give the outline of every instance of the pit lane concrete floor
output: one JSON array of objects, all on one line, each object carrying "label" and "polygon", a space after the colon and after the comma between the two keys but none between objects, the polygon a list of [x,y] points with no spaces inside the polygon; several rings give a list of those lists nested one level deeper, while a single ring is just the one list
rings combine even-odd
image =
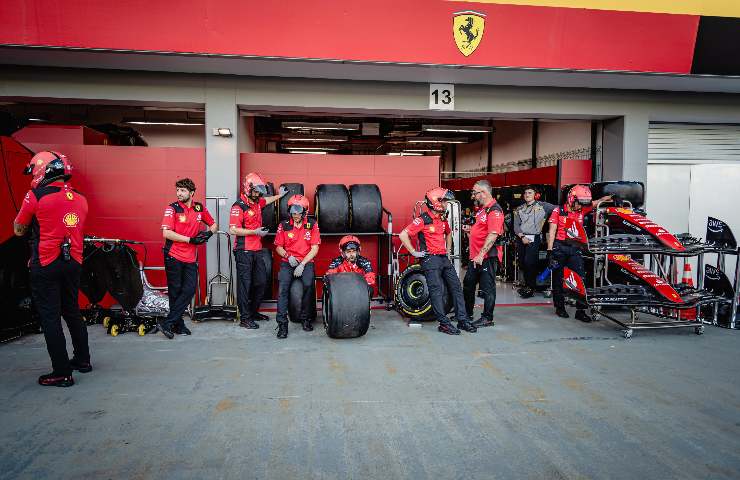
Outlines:
[{"label": "pit lane concrete floor", "polygon": [[119,478],[214,479],[222,478],[435,479],[725,479],[740,478],[740,332],[709,327],[702,337],[689,330],[637,332],[631,340],[623,339],[608,320],[589,325],[555,318],[547,307],[514,307],[497,310],[497,326],[454,338],[438,333],[433,323],[411,329],[393,312],[373,311],[372,328],[363,339],[330,340],[320,328],[308,334],[292,325],[288,340],[275,340],[273,319],[254,332],[221,322],[193,324],[193,336],[168,340],[159,334],[143,337],[130,333],[113,339],[99,325],[89,328],[95,371],[76,375],[77,385],[66,389],[37,386],[36,376],[47,372],[48,360],[42,336],[32,335],[0,347],[0,477],[39,479]]}]

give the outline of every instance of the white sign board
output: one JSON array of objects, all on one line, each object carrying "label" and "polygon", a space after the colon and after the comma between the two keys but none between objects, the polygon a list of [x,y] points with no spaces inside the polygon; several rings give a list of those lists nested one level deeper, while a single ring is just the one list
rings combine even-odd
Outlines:
[{"label": "white sign board", "polygon": [[455,93],[453,84],[429,84],[429,110],[454,110],[454,99]]}]

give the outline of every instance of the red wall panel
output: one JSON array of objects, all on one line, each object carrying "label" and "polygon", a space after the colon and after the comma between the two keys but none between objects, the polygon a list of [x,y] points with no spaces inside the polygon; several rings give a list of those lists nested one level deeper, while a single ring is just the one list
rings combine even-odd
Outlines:
[{"label": "red wall panel", "polygon": [[556,185],[557,181],[557,167],[545,167],[495,174],[491,174],[474,177],[445,180],[442,185],[446,188],[454,190],[470,190],[476,181],[483,179],[488,180],[493,187],[509,186],[531,184],[537,184]]},{"label": "red wall panel", "polygon": [[588,184],[592,182],[592,164],[591,160],[573,159],[568,160],[562,160],[559,162],[560,168],[560,186],[579,183]]},{"label": "red wall panel", "polygon": [[[66,154],[72,163],[74,176],[71,183],[88,198],[89,214],[84,233],[104,237],[109,237],[143,241],[146,245],[146,266],[163,266],[161,222],[165,207],[176,200],[174,183],[178,178],[191,177],[198,188],[195,199],[205,204],[205,150],[197,148],[162,148],[28,143],[27,147],[34,151],[53,150]],[[205,247],[199,247],[201,287],[203,291],[206,276]],[[149,272],[148,277],[154,285],[166,285],[164,273]],[[145,261],[142,247],[135,247],[139,252],[139,260]]]},{"label": "red wall panel", "polygon": [[108,140],[106,135],[84,126],[66,125],[29,125],[11,135],[15,140],[23,144],[32,143],[49,143],[69,145],[106,145]]},{"label": "red wall panel", "polygon": [[13,222],[20,208],[21,204],[30,184],[30,177],[23,175],[23,171],[33,155],[32,153],[12,138],[2,136],[0,140],[0,156],[2,172],[0,173],[2,177],[0,189],[0,204],[3,208],[0,224],[0,243],[4,242],[14,235]]},{"label": "red wall panel", "polygon": [[[317,0],[310,2],[281,1],[205,0],[101,2],[74,0],[55,2],[48,0],[6,0],[0,3],[0,44],[60,46],[67,47],[274,57],[570,69],[643,71],[690,73],[699,17],[694,15],[624,12],[588,9],[453,2],[441,0],[361,0],[349,2],[341,0]],[[461,55],[454,42],[452,32],[453,13],[470,9],[486,14],[485,31],[478,49],[468,57]]]},{"label": "red wall panel", "polygon": [[[258,172],[277,187],[282,183],[302,183],[312,212],[314,208],[314,193],[318,184],[377,184],[381,192],[383,204],[393,215],[393,233],[398,233],[410,222],[414,203],[423,198],[426,191],[439,184],[439,157],[433,156],[407,157],[403,158],[383,155],[373,156],[249,153],[241,153],[240,168],[242,177],[252,171]],[[322,243],[316,259],[316,275],[323,275],[331,259],[339,255],[338,244],[339,237],[322,236]],[[377,238],[362,236],[363,254],[371,260],[375,268],[377,264]],[[272,247],[273,236],[267,236],[263,245]],[[275,273],[279,265],[279,259],[275,257]],[[385,265],[381,274],[387,274]]]}]

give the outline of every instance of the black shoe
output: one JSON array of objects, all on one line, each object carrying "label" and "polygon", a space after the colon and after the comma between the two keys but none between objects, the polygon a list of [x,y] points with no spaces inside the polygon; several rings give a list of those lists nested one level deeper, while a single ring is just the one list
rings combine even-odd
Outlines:
[{"label": "black shoe", "polygon": [[177,332],[180,335],[192,335],[192,333],[185,325],[181,326]]},{"label": "black shoe", "polygon": [[449,335],[460,335],[460,330],[453,325],[452,323],[448,322],[441,322],[438,327],[438,331]]},{"label": "black shoe", "polygon": [[251,320],[241,321],[240,322],[239,326],[248,329],[258,329],[259,325],[252,320],[250,319]]},{"label": "black shoe", "polygon": [[587,313],[583,310],[577,310],[575,314],[575,318],[583,322],[588,323],[592,322],[593,318]]},{"label": "black shoe", "polygon": [[49,373],[51,374],[41,375],[38,380],[38,383],[43,386],[70,387],[74,385],[74,381],[72,375],[65,376],[54,374],[56,373]]},{"label": "black shoe", "polygon": [[307,320],[302,322],[302,327],[304,331],[312,331],[315,329],[314,328],[311,321],[309,320]]},{"label": "black shoe", "polygon": [[73,358],[69,362],[72,369],[81,373],[87,373],[93,370],[92,365],[88,362],[80,362]]},{"label": "black shoe", "polygon": [[484,317],[480,317],[479,319],[472,322],[472,325],[477,328],[481,328],[485,327],[494,326],[495,322]]},{"label": "black shoe", "polygon": [[457,329],[466,331],[470,333],[474,333],[478,330],[477,329],[473,324],[467,321],[458,321],[457,325]]},{"label": "black shoe", "polygon": [[288,323],[286,322],[280,322],[276,328],[277,331],[278,329],[277,338],[279,339],[283,339],[287,338],[288,334]]},{"label": "black shoe", "polygon": [[174,333],[169,329],[165,327],[161,324],[157,324],[158,329],[169,339],[173,339],[174,337]]},{"label": "black shoe", "polygon": [[518,293],[521,298],[530,298],[534,295],[534,291],[531,288],[525,287],[518,289],[517,293]]},{"label": "black shoe", "polygon": [[264,321],[269,320],[269,317],[266,315],[262,314],[258,312],[255,312],[254,315],[254,319],[258,321]]},{"label": "black shoe", "polygon": [[569,318],[569,314],[567,312],[564,308],[557,308],[555,312],[557,316],[558,316],[562,318]]}]

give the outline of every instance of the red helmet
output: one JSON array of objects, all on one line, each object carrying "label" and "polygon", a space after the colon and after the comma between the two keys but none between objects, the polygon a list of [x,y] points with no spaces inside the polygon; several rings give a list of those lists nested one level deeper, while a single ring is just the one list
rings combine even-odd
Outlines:
[{"label": "red helmet", "polygon": [[46,185],[52,182],[60,179],[66,181],[71,178],[71,164],[65,155],[51,151],[42,151],[33,156],[25,170],[24,174],[33,176],[31,183],[31,188],[35,188]]},{"label": "red helmet", "polygon": [[297,194],[290,197],[287,204],[290,214],[297,213],[303,214],[307,213],[309,207],[309,203],[308,199],[304,195]]},{"label": "red helmet", "polygon": [[267,195],[267,190],[266,183],[262,177],[258,173],[251,172],[246,175],[244,181],[244,190],[247,196],[252,196],[254,192],[261,196]]},{"label": "red helmet", "polygon": [[347,235],[342,237],[339,243],[340,252],[346,249],[354,249],[358,251],[360,250],[361,244],[360,240],[356,236],[352,235]]},{"label": "red helmet", "polygon": [[592,199],[592,194],[589,187],[585,185],[575,185],[569,190],[567,198],[568,205],[572,207],[577,203],[583,206],[587,206],[591,205]]},{"label": "red helmet", "polygon": [[425,197],[426,205],[432,210],[438,213],[442,213],[445,211],[445,207],[443,206],[442,201],[449,201],[454,200],[454,194],[449,190],[441,187],[437,187],[426,192]]}]

